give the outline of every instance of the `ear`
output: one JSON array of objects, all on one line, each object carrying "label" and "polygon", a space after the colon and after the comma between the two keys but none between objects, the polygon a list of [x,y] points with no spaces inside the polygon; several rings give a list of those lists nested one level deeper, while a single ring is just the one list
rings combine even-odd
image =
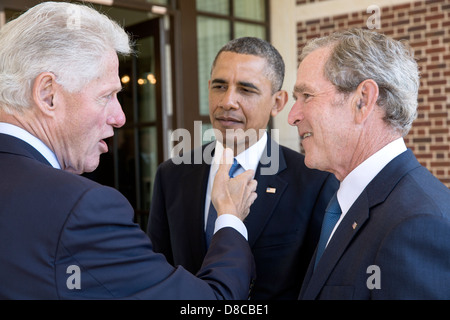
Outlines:
[{"label": "ear", "polygon": [[32,91],[32,97],[34,102],[42,112],[48,115],[52,115],[55,109],[53,102],[57,84],[55,75],[49,72],[45,72],[38,75],[35,80]]},{"label": "ear", "polygon": [[272,117],[274,117],[283,110],[288,100],[288,95],[287,91],[281,90],[274,94],[274,100],[275,98],[274,104],[272,108],[271,113]]},{"label": "ear", "polygon": [[354,96],[353,103],[355,114],[355,121],[358,123],[363,123],[369,116],[376,107],[379,94],[379,88],[376,82],[371,79],[367,79],[360,83],[358,87]]}]

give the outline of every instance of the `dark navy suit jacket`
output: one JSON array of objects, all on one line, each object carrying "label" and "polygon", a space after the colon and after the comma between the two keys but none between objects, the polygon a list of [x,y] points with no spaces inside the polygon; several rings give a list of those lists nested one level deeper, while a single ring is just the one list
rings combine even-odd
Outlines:
[{"label": "dark navy suit jacket", "polygon": [[315,270],[310,266],[300,295],[300,299],[450,299],[450,191],[425,168],[421,166],[409,149],[391,161],[373,180],[365,189],[350,209],[338,227]]},{"label": "dark navy suit jacket", "polygon": [[233,228],[224,228],[216,233],[202,266],[196,277],[181,267],[175,268],[168,264],[164,256],[153,252],[152,245],[147,236],[133,221],[133,210],[129,203],[118,191],[73,174],[52,168],[42,155],[25,142],[11,136],[0,134],[0,299],[214,299],[218,298],[247,299],[254,268],[254,264],[248,242]]},{"label": "dark navy suit jacket", "polygon": [[[326,206],[339,185],[333,174],[308,169],[304,163],[304,156],[279,144],[268,138],[268,144],[255,174],[255,178],[258,182],[257,191],[258,196],[244,222],[248,231],[249,241],[256,263],[256,278],[251,295],[251,299],[297,299],[303,278],[319,237],[321,225]],[[205,255],[204,220],[205,201],[210,165],[205,163],[196,164],[194,153],[199,151],[206,152],[214,146],[210,144],[192,152],[190,156],[191,164],[176,165],[173,160],[168,160],[159,167],[156,175],[148,231],[154,245],[155,252],[162,252],[173,265],[181,265],[192,272],[197,272]],[[272,175],[265,175],[263,170],[276,169]],[[271,152],[277,152],[276,157]]]}]

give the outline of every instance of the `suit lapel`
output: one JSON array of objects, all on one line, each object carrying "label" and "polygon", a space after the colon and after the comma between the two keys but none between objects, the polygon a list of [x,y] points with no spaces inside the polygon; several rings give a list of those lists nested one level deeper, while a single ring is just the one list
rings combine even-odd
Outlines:
[{"label": "suit lapel", "polygon": [[[303,296],[302,299],[315,299],[318,295],[338,261],[345,251],[348,245],[356,235],[358,231],[367,221],[369,217],[369,206],[366,192],[363,192],[341,222],[329,243],[314,271],[313,269],[316,253],[314,255],[311,261],[306,278],[311,280],[304,284],[308,286]],[[355,221],[358,225],[354,228]]]},{"label": "suit lapel", "polygon": [[[284,156],[280,149],[280,147],[274,140],[269,139],[266,147],[255,174],[255,179],[258,181],[257,192],[258,197],[250,209],[250,213],[244,222],[247,228],[249,237],[249,244],[252,248],[262,232],[266,224],[272,215],[279,201],[287,186],[287,182],[279,176],[279,173],[286,169],[286,164]],[[274,174],[267,174],[269,168],[274,168]],[[268,193],[266,188],[271,188]],[[272,157],[272,152],[274,153]]]},{"label": "suit lapel", "polygon": [[[192,243],[190,243],[189,248],[196,248],[190,252],[193,261],[202,262],[206,252],[204,230],[204,219],[205,201],[209,175],[210,168],[210,164],[203,162],[200,164],[194,164],[189,166],[189,170],[184,174],[180,180],[182,185],[181,190],[185,190],[184,195],[183,203],[185,207],[180,209],[185,212],[190,214],[183,214],[184,220],[184,229],[190,234],[185,238]],[[202,151],[207,146],[203,146]],[[194,156],[192,156],[192,161],[194,160]]]},{"label": "suit lapel", "polygon": [[[362,226],[369,221],[371,208],[385,201],[389,194],[402,178],[406,174],[413,169],[420,166],[410,149],[390,162],[369,184],[361,194],[349,210],[337,229],[317,266],[313,273],[313,263],[310,264],[302,291],[300,297],[304,299],[316,299],[327,280],[329,276],[350,243],[357,235]],[[315,254],[312,260],[315,261]]]}]

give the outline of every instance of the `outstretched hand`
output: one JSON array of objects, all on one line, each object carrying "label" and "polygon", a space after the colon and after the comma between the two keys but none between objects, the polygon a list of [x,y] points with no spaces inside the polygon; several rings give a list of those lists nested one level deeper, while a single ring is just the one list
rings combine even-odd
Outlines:
[{"label": "outstretched hand", "polygon": [[229,149],[225,149],[223,154],[221,163],[215,178],[211,195],[212,202],[219,216],[223,214],[231,214],[236,216],[242,221],[246,218],[250,211],[250,207],[257,198],[256,189],[257,185],[257,181],[253,179],[254,175],[254,170],[248,170],[241,174],[233,178],[230,178],[228,173],[233,162],[233,152]]}]

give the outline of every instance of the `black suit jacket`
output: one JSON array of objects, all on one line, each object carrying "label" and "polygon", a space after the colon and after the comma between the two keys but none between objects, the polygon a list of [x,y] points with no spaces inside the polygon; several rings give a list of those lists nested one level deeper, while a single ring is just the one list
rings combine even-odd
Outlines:
[{"label": "black suit jacket", "polygon": [[[297,299],[303,278],[319,237],[321,224],[326,206],[339,185],[334,175],[306,168],[304,161],[304,156],[278,144],[269,138],[267,146],[254,177],[258,182],[257,192],[258,196],[244,222],[248,230],[249,242],[255,259],[257,276],[250,296],[254,299]],[[173,160],[169,160],[160,165],[156,175],[148,229],[148,233],[152,240],[155,251],[163,253],[173,265],[181,265],[191,272],[197,272],[205,255],[204,214],[205,201],[210,165],[203,162],[199,165],[195,163],[176,165]],[[279,162],[278,169],[271,175],[261,174],[269,168],[276,168],[277,158]],[[211,145],[204,145],[200,151],[211,149]],[[267,188],[275,189],[276,193],[268,193]],[[194,153],[200,150],[193,150],[190,160],[194,160]]]},{"label": "black suit jacket", "polygon": [[300,295],[300,299],[450,299],[450,191],[425,168],[421,166],[410,150],[391,161],[369,184],[348,211],[329,243],[314,271],[311,263]]},{"label": "black suit jacket", "polygon": [[233,228],[224,228],[214,235],[212,242],[197,278],[182,267],[174,268],[159,254],[153,252],[151,243],[146,235],[133,221],[133,209],[128,202],[117,190],[103,186],[85,178],[53,168],[40,153],[27,143],[8,135],[0,134],[0,299],[217,299],[247,299],[253,272],[254,262],[247,241]]}]

